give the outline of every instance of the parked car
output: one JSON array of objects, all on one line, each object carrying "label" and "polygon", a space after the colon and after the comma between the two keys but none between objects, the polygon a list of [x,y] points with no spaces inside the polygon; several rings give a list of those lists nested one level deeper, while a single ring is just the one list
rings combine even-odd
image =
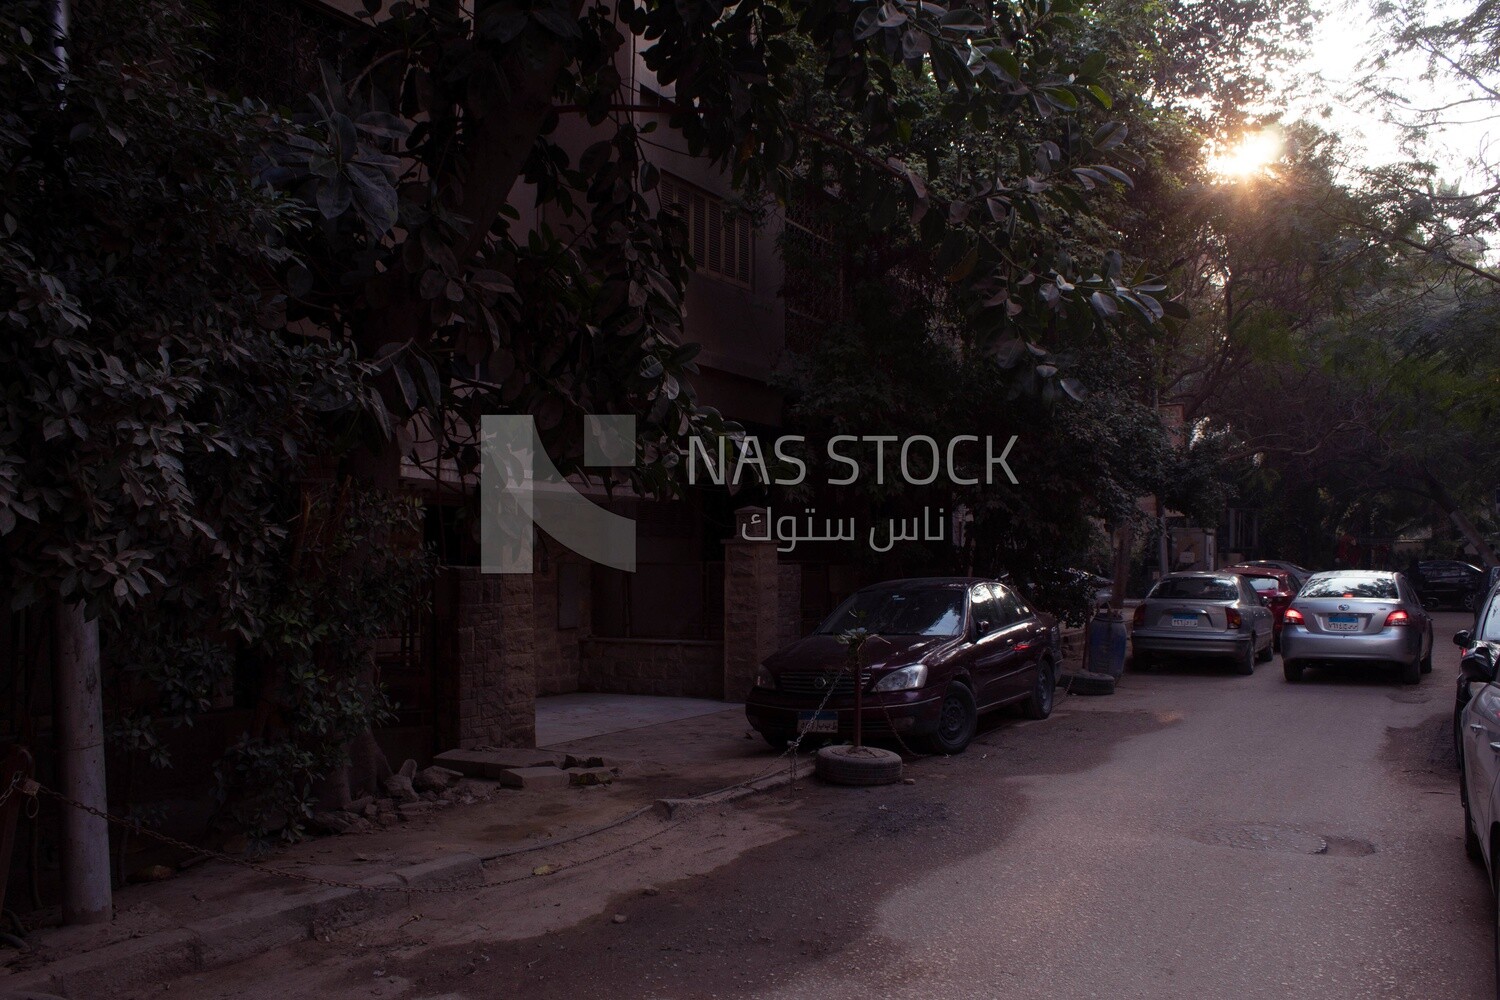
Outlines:
[{"label": "parked car", "polygon": [[1294,563],[1283,560],[1248,560],[1240,562],[1238,566],[1278,569],[1290,574],[1298,589],[1309,578],[1313,575],[1313,571]]},{"label": "parked car", "polygon": [[[1456,729],[1458,733],[1461,801],[1463,809],[1466,854],[1486,868],[1489,884],[1500,901],[1500,856],[1500,804],[1498,800],[1500,775],[1500,689],[1496,683],[1497,656],[1500,652],[1500,605],[1492,593],[1479,629],[1458,631],[1453,640],[1465,649],[1460,663],[1461,687],[1473,688],[1473,696],[1458,708]],[[1500,996],[1500,903],[1491,911],[1496,913],[1496,991]]]},{"label": "parked car", "polygon": [[1228,571],[1246,578],[1258,595],[1271,610],[1274,617],[1273,648],[1279,650],[1285,612],[1299,589],[1294,576],[1290,571],[1266,567],[1241,565],[1229,567]]},{"label": "parked car", "polygon": [[[1476,610],[1473,626],[1456,632],[1452,640],[1461,650],[1461,657],[1466,658],[1472,655],[1484,655],[1494,659],[1494,654],[1500,651],[1500,588],[1492,588]],[[1456,753],[1461,767],[1464,753],[1462,715],[1473,694],[1487,682],[1478,682],[1461,668],[1456,681],[1455,702],[1453,717],[1453,731]]]},{"label": "parked car", "polygon": [[1417,563],[1417,572],[1412,582],[1418,597],[1425,606],[1432,608],[1448,607],[1465,610],[1473,610],[1485,593],[1486,572],[1469,563],[1456,560],[1424,560]]},{"label": "parked car", "polygon": [[1139,669],[1149,668],[1158,658],[1173,656],[1215,657],[1232,659],[1241,675],[1253,673],[1255,663],[1271,659],[1275,616],[1255,592],[1246,577],[1229,571],[1173,573],[1159,581],[1135,610],[1131,637],[1133,664]]},{"label": "parked car", "polygon": [[940,753],[960,753],[975,735],[978,714],[1019,702],[1028,718],[1045,719],[1052,710],[1060,652],[1060,633],[1055,618],[1037,610],[1017,587],[994,580],[931,578],[892,581],[865,588],[848,598],[810,635],[776,652],[762,664],[745,706],[749,724],[777,749],[804,732],[849,737],[854,729],[854,675],[847,667],[847,647],[839,637],[861,627],[873,635],[865,644],[857,683],[862,687],[862,732],[874,738],[895,735]]},{"label": "parked car", "polygon": [[1404,683],[1418,684],[1421,674],[1432,671],[1432,621],[1405,575],[1387,571],[1340,570],[1315,574],[1299,591],[1284,615],[1281,648],[1285,679],[1291,683],[1301,679],[1304,669],[1313,663],[1342,662],[1380,662],[1397,664]]}]

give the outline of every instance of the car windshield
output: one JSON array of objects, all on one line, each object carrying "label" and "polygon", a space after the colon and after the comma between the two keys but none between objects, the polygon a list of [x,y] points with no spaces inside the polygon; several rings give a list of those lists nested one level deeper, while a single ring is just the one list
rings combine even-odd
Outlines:
[{"label": "car windshield", "polygon": [[1481,627],[1477,633],[1477,638],[1486,641],[1500,641],[1500,598],[1491,601],[1484,615]]},{"label": "car windshield", "polygon": [[1333,598],[1337,597],[1363,599],[1394,600],[1399,597],[1395,580],[1389,577],[1372,577],[1335,574],[1310,580],[1304,587],[1298,596],[1304,598]]},{"label": "car windshield", "polygon": [[964,589],[955,588],[938,588],[866,591],[854,594],[830,615],[817,630],[817,634],[839,634],[857,628],[864,628],[875,634],[897,635],[950,636],[960,634],[964,620]]},{"label": "car windshield", "polygon": [[1184,577],[1164,580],[1157,584],[1149,596],[1153,598],[1228,601],[1236,600],[1239,596],[1237,588],[1232,581],[1219,578]]},{"label": "car windshield", "polygon": [[1277,579],[1272,577],[1247,576],[1248,581],[1255,590],[1259,592],[1274,592],[1280,588]]}]

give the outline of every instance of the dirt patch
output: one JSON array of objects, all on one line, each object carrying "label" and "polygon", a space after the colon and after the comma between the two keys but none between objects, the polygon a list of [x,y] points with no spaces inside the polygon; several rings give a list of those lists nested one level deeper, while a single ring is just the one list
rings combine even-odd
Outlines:
[{"label": "dirt patch", "polygon": [[1424,787],[1456,783],[1458,772],[1457,755],[1453,735],[1451,713],[1440,712],[1411,727],[1387,727],[1382,759],[1390,766],[1392,773],[1398,774],[1409,782]]}]

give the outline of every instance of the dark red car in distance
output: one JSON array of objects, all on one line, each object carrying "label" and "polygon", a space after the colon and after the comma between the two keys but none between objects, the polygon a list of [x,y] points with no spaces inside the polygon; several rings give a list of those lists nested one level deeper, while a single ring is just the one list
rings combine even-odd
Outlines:
[{"label": "dark red car in distance", "polygon": [[1274,614],[1273,646],[1279,650],[1284,616],[1300,586],[1291,572],[1260,565],[1242,565],[1226,567],[1226,571],[1246,577],[1255,591],[1263,598]]},{"label": "dark red car in distance", "polygon": [[840,635],[861,627],[870,634],[861,655],[862,730],[871,739],[898,737],[935,753],[961,752],[974,737],[979,713],[1019,702],[1028,718],[1043,719],[1051,713],[1060,654],[1060,632],[1053,616],[1038,611],[1015,586],[995,580],[965,578],[924,578],[892,581],[864,588],[847,599],[812,634],[776,652],[763,663],[746,703],[747,720],[776,749],[803,733],[848,737],[854,730],[854,679]]}]

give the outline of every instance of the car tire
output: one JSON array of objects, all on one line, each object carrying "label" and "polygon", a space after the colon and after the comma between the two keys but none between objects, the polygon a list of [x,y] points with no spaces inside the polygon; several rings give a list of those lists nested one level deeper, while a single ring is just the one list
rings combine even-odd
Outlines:
[{"label": "car tire", "polygon": [[1402,683],[1408,685],[1415,685],[1420,683],[1422,673],[1420,660],[1413,660],[1400,665],[1400,678]]},{"label": "car tire", "polygon": [[1236,662],[1236,672],[1241,675],[1246,676],[1253,674],[1258,657],[1255,648],[1255,642],[1253,634],[1244,650],[1242,655],[1238,656]]},{"label": "car tire", "polygon": [[1136,652],[1132,654],[1130,667],[1133,672],[1147,673],[1151,671],[1156,664],[1150,654]]},{"label": "car tire", "polygon": [[1268,643],[1264,650],[1260,651],[1257,655],[1257,662],[1262,663],[1270,662],[1273,658],[1275,654],[1274,645],[1274,639],[1272,643]]},{"label": "car tire", "polygon": [[903,761],[900,754],[885,749],[839,745],[825,747],[819,750],[815,758],[815,772],[820,779],[833,784],[855,786],[870,786],[896,783],[902,779]]},{"label": "car tire", "polygon": [[1429,652],[1420,660],[1420,672],[1423,674],[1430,674],[1433,670],[1432,654],[1429,648]]},{"label": "car tire", "polygon": [[1283,672],[1286,681],[1290,683],[1297,683],[1302,680],[1304,668],[1300,662],[1283,658]]},{"label": "car tire", "polygon": [[1473,829],[1473,822],[1470,808],[1465,795],[1462,805],[1465,829],[1465,853],[1469,860],[1481,866],[1484,862],[1481,841]]},{"label": "car tire", "polygon": [[1475,592],[1466,592],[1460,600],[1460,605],[1462,610],[1471,612],[1474,610],[1480,595]]},{"label": "car tire", "polygon": [[977,728],[977,705],[970,689],[962,683],[954,682],[947,688],[941,708],[937,730],[922,741],[930,753],[950,755],[961,753],[973,739]]},{"label": "car tire", "polygon": [[1050,716],[1055,699],[1056,679],[1055,669],[1050,660],[1043,660],[1038,669],[1037,679],[1029,696],[1022,706],[1022,713],[1026,719],[1043,720]]}]

